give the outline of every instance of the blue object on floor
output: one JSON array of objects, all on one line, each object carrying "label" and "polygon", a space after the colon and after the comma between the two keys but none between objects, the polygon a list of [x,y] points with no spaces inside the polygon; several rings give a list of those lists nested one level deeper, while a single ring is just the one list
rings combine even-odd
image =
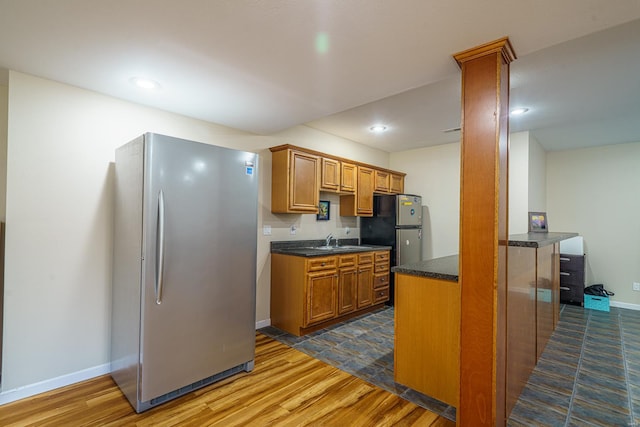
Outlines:
[{"label": "blue object on floor", "polygon": [[585,308],[608,312],[610,311],[609,297],[590,295],[585,293],[584,298],[584,306]]}]

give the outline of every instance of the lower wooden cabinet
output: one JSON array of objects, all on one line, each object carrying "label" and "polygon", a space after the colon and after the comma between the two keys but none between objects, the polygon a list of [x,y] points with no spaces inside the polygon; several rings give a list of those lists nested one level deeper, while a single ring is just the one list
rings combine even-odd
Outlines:
[{"label": "lower wooden cabinet", "polygon": [[336,269],[327,270],[308,274],[306,286],[307,290],[306,295],[306,306],[304,312],[304,319],[303,326],[308,326],[313,324],[319,322],[334,318],[337,314],[337,297],[336,299],[338,275]]},{"label": "lower wooden cabinet", "polygon": [[340,315],[349,313],[355,311],[357,307],[356,297],[357,281],[358,274],[357,271],[357,255],[353,254],[340,256],[338,262],[339,266],[338,283],[338,314]]},{"label": "lower wooden cabinet", "polygon": [[387,251],[383,252],[376,252],[374,255],[374,269],[373,292],[373,303],[376,304],[381,301],[387,302],[390,297],[390,290],[389,286],[390,280],[390,253]]},{"label": "lower wooden cabinet", "polygon": [[[271,321],[273,326],[298,336],[377,307],[389,299],[388,276],[388,267],[389,251],[368,252],[318,257],[312,258],[281,254],[272,254],[271,273]],[[381,262],[377,264],[376,259],[385,260]]]},{"label": "lower wooden cabinet", "polygon": [[358,254],[358,266],[357,301],[357,308],[364,308],[370,306],[373,302],[373,253]]},{"label": "lower wooden cabinet", "polygon": [[453,406],[458,407],[460,368],[459,360],[460,346],[460,287],[457,281],[448,281],[439,279],[395,273],[395,310],[394,381]]}]

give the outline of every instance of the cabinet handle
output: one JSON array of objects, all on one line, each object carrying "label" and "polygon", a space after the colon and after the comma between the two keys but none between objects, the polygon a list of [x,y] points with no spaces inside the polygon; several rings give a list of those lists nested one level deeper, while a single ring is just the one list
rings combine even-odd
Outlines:
[{"label": "cabinet handle", "polygon": [[565,287],[561,286],[560,289],[561,290],[567,290],[565,291],[572,290],[568,287]]},{"label": "cabinet handle", "polygon": [[570,261],[570,258],[560,257],[560,261]]},{"label": "cabinet handle", "polygon": [[165,205],[163,191],[160,189],[158,196],[157,226],[156,235],[156,255],[155,270],[156,274],[155,281],[156,304],[160,305],[162,301],[162,296],[164,272],[164,255],[165,253],[164,248],[165,216]]},{"label": "cabinet handle", "polygon": [[570,273],[564,272],[560,272],[560,275],[565,276],[570,276]]}]

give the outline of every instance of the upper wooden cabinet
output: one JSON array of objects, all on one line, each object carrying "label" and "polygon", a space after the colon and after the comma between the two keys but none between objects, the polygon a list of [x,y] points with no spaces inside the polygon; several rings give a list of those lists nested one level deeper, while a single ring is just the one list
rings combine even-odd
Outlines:
[{"label": "upper wooden cabinet", "polygon": [[402,194],[404,191],[404,175],[383,170],[375,170],[375,185],[374,190],[376,193],[391,194]]},{"label": "upper wooden cabinet", "polygon": [[394,173],[390,173],[390,193],[395,194],[400,194],[404,193],[404,175]]},{"label": "upper wooden cabinet", "polygon": [[390,173],[386,171],[379,170],[375,170],[375,183],[374,192],[381,192],[388,193],[390,189]]},{"label": "upper wooden cabinet", "polygon": [[357,184],[356,169],[356,165],[342,161],[341,164],[341,176],[340,189],[341,193],[355,193]]},{"label": "upper wooden cabinet", "polygon": [[272,202],[271,211],[277,213],[317,213],[319,201],[320,160],[317,156],[291,149],[272,151]]},{"label": "upper wooden cabinet", "polygon": [[373,212],[373,193],[392,194],[399,194],[403,192],[405,174],[371,166],[290,145],[284,145],[270,148],[272,155],[272,213],[318,213],[319,191],[335,192],[341,195],[340,216],[371,216]]},{"label": "upper wooden cabinet", "polygon": [[321,169],[321,179],[320,190],[323,191],[339,192],[341,185],[341,162],[337,160],[328,158],[322,158],[321,161],[322,168]]},{"label": "upper wooden cabinet", "polygon": [[344,195],[340,197],[340,216],[372,216],[373,214],[374,170],[370,168],[361,166],[357,166],[356,170],[357,174],[357,190],[355,195]]}]

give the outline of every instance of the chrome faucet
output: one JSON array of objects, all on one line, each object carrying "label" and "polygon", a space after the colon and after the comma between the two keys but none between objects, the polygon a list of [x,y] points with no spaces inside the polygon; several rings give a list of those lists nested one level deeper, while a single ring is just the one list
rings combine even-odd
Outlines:
[{"label": "chrome faucet", "polygon": [[[330,233],[326,238],[325,246],[330,246],[331,239],[333,238],[333,235]],[[337,240],[336,243],[337,245]]]}]

